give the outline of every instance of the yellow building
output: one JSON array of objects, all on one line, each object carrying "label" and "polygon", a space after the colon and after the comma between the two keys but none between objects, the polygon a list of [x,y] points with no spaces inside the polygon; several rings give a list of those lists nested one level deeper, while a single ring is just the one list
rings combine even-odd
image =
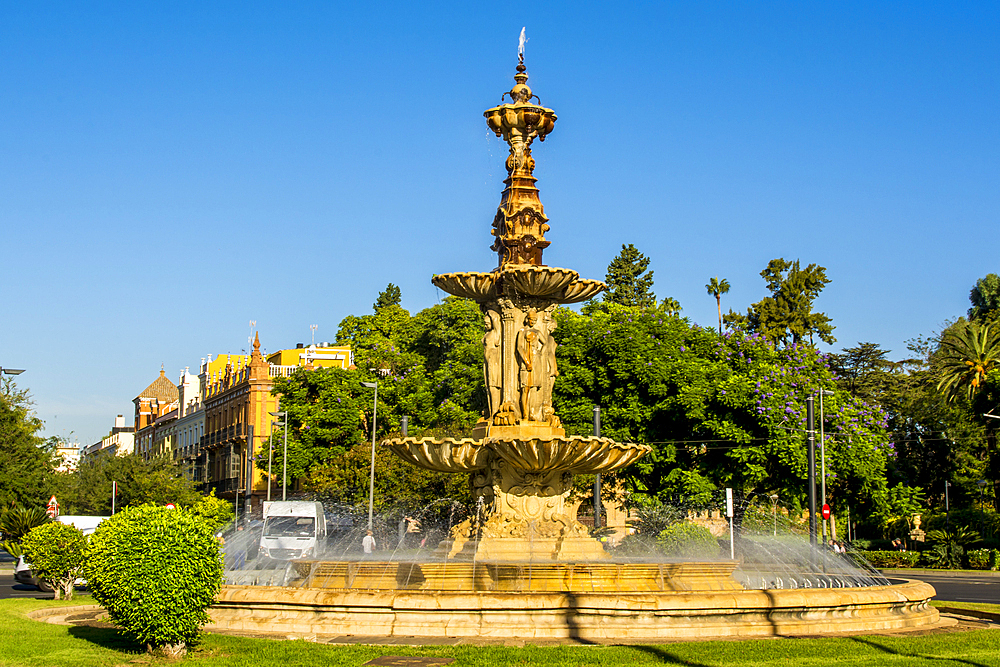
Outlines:
[{"label": "yellow building", "polygon": [[197,456],[204,456],[207,486],[221,497],[235,499],[237,495],[247,503],[246,511],[255,511],[266,497],[268,482],[266,474],[254,464],[257,459],[265,460],[274,418],[268,413],[279,411],[278,399],[271,394],[274,377],[288,377],[300,367],[308,369],[336,367],[351,368],[352,354],[350,347],[332,347],[310,346],[278,351],[264,358],[260,350],[259,336],[255,336],[252,355],[223,355],[203,365],[203,377],[207,378],[200,398],[204,408],[204,434],[200,440]]},{"label": "yellow building", "polygon": [[280,350],[268,356],[266,361],[273,365],[291,367],[322,368],[337,367],[346,369],[353,365],[353,355],[350,346],[330,346],[326,344],[304,346],[300,344],[294,349]]}]

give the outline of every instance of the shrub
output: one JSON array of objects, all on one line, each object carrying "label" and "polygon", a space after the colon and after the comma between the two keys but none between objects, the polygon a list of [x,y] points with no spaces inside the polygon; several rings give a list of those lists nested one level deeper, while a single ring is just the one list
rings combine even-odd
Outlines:
[{"label": "shrub", "polygon": [[191,506],[190,511],[194,514],[203,518],[207,521],[211,530],[214,531],[232,522],[234,518],[234,512],[232,503],[216,497],[214,488],[209,495],[203,497]]},{"label": "shrub", "polygon": [[919,552],[909,551],[871,551],[859,550],[857,553],[864,557],[872,565],[877,568],[904,568],[915,567],[920,556]]},{"label": "shrub", "polygon": [[93,535],[86,573],[94,598],[107,609],[111,618],[128,636],[146,645],[148,650],[159,649],[168,654],[183,654],[186,645],[197,638],[199,627],[210,620],[205,610],[212,602],[222,582],[222,562],[218,544],[207,521],[189,512],[151,505],[144,505],[128,509],[102,522]]},{"label": "shrub", "polygon": [[657,542],[664,555],[691,558],[716,558],[719,554],[720,548],[718,542],[708,529],[693,523],[683,522],[668,526],[660,532],[657,538]]},{"label": "shrub", "polygon": [[87,540],[81,531],[72,526],[57,522],[50,522],[34,528],[22,538],[21,545],[25,559],[31,563],[34,576],[48,585],[54,590],[56,599],[72,599],[75,581],[84,562],[87,548]]},{"label": "shrub", "polygon": [[927,538],[934,543],[930,548],[922,553],[922,561],[930,567],[946,569],[958,569],[962,567],[966,547],[979,539],[977,532],[967,527],[956,527],[952,531],[932,530],[927,533]]},{"label": "shrub", "polygon": [[21,508],[15,507],[0,513],[0,532],[5,540],[0,544],[11,556],[16,558],[22,554],[21,539],[34,528],[52,521],[46,512],[39,508]]},{"label": "shrub", "polygon": [[990,561],[991,551],[988,549],[977,549],[966,552],[970,569],[985,570],[990,569]]}]

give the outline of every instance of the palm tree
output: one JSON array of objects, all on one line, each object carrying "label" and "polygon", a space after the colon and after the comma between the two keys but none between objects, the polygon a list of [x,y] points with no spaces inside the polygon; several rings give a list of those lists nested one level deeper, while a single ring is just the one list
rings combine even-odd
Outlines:
[{"label": "palm tree", "polygon": [[958,323],[944,333],[937,355],[936,364],[939,381],[937,387],[947,398],[950,403],[963,393],[971,400],[982,387],[988,374],[1000,365],[1000,333],[989,324],[981,325],[975,322]]},{"label": "palm tree", "polygon": [[674,316],[679,314],[682,309],[679,301],[671,297],[666,297],[661,300],[659,306],[667,315]]},{"label": "palm tree", "polygon": [[719,332],[721,336],[722,333],[721,295],[727,293],[730,289],[730,285],[726,279],[719,280],[717,276],[710,280],[706,287],[708,293],[716,298],[718,310]]}]

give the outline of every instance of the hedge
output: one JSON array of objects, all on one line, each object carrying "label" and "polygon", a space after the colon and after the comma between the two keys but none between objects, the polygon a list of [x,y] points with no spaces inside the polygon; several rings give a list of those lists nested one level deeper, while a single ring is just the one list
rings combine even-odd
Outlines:
[{"label": "hedge", "polygon": [[911,551],[869,551],[859,550],[858,553],[870,562],[875,568],[908,568],[915,567],[920,556],[919,552]]}]

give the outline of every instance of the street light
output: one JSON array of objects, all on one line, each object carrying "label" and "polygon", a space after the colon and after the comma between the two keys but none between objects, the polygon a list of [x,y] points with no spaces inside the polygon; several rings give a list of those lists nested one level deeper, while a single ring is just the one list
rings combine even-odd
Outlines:
[{"label": "street light", "polygon": [[773,494],[767,497],[772,501],[772,508],[774,525],[773,532],[774,537],[776,537],[776,508],[779,497],[777,494]]},{"label": "street light", "polygon": [[980,506],[981,518],[980,535],[983,536],[984,530],[985,513],[984,492],[988,482],[984,479],[980,479],[976,483],[980,491]]},{"label": "street light", "polygon": [[[825,421],[823,396],[833,396],[835,392],[828,390],[822,390],[819,392],[820,400],[820,443],[821,465],[821,506],[826,506],[827,502],[826,495],[825,454],[825,448],[824,423]],[[827,540],[826,519],[824,517],[822,525],[823,545],[827,544]]]},{"label": "street light", "polygon": [[268,412],[272,416],[281,418],[281,423],[284,427],[284,439],[283,462],[283,480],[282,499],[284,502],[287,498],[287,421],[288,423],[287,415],[288,415],[287,411]]},{"label": "street light", "polygon": [[24,369],[9,369],[0,367],[0,371],[4,374],[11,375],[18,375],[24,372]]},{"label": "street light", "polygon": [[368,530],[372,530],[373,526],[373,515],[374,481],[375,450],[376,432],[377,404],[378,386],[378,382],[362,382],[362,385],[368,388],[374,388],[374,400],[372,424],[372,440],[371,453],[370,476],[369,502],[368,523]]}]

